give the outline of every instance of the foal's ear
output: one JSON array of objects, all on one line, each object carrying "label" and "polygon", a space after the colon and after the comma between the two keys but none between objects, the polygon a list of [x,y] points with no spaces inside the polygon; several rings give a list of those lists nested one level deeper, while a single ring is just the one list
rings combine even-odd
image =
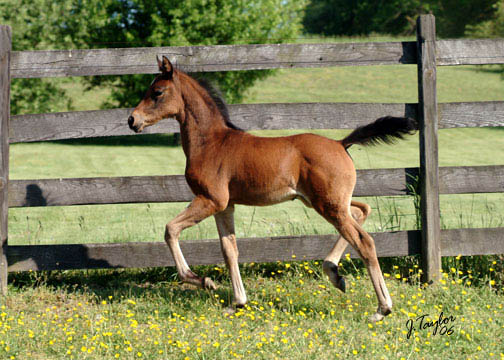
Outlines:
[{"label": "foal's ear", "polygon": [[171,79],[173,75],[173,69],[174,69],[172,64],[167,57],[163,56],[161,61],[157,56],[158,67],[164,77],[165,76]]}]

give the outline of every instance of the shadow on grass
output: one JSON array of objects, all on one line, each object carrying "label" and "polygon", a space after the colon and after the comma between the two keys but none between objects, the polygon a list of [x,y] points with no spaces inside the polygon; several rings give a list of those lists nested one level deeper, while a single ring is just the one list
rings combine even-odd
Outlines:
[{"label": "shadow on grass", "polygon": [[176,147],[180,145],[179,142],[178,135],[174,134],[146,134],[142,135],[118,136],[89,138],[71,139],[51,141],[49,142],[55,144],[87,146],[146,146],[153,147],[157,146],[160,147]]},{"label": "shadow on grass", "polygon": [[154,300],[158,299],[166,303],[177,303],[177,307],[181,307],[190,311],[196,298],[204,302],[210,301],[217,294],[220,299],[224,299],[223,308],[230,306],[233,296],[229,279],[225,276],[207,266],[202,267],[194,267],[195,272],[203,276],[209,276],[216,282],[218,289],[214,291],[200,289],[194,286],[180,283],[177,278],[177,273],[174,267],[141,269],[110,269],[88,270],[61,270],[13,273],[9,274],[9,283],[18,290],[40,286],[44,286],[55,291],[71,294],[84,294],[98,303],[104,300],[110,302],[110,295],[114,301],[145,298]]}]

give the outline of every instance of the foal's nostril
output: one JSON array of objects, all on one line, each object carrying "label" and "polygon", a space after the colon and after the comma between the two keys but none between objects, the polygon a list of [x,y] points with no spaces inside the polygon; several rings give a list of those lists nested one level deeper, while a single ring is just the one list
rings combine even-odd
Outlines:
[{"label": "foal's nostril", "polygon": [[131,129],[133,126],[134,121],[134,117],[132,116],[131,115],[128,119],[128,124]]}]

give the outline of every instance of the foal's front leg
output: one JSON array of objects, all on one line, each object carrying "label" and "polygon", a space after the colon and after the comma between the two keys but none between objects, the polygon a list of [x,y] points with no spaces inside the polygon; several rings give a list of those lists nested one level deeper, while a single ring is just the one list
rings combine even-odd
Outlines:
[{"label": "foal's front leg", "polygon": [[179,243],[179,236],[181,231],[198,223],[204,219],[214,214],[220,210],[218,206],[213,201],[202,196],[197,196],[186,209],[174,218],[171,222],[166,225],[165,240],[169,247],[174,259],[180,280],[184,282],[193,284],[203,288],[216,289],[214,282],[208,277],[201,278],[191,271],[181,251]]},{"label": "foal's front leg", "polygon": [[234,223],[234,206],[232,205],[225,210],[214,215],[214,216],[218,230],[221,243],[221,247],[225,262],[230,273],[234,296],[234,302],[235,306],[240,307],[246,304],[247,300],[238,265],[238,256],[239,254],[236,242]]}]

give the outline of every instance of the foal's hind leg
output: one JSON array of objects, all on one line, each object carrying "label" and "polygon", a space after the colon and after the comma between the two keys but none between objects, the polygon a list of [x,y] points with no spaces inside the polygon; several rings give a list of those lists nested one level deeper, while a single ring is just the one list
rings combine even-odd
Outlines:
[{"label": "foal's hind leg", "polygon": [[198,223],[209,216],[210,216],[221,210],[213,201],[204,197],[198,196],[191,203],[187,208],[174,218],[171,222],[166,225],[165,238],[174,259],[180,280],[184,282],[193,284],[203,288],[216,289],[215,285],[211,279],[207,277],[201,278],[191,271],[182,253],[179,243],[179,236],[181,231]]},{"label": "foal's hind leg", "polygon": [[369,319],[374,322],[381,320],[391,312],[392,305],[392,301],[383,278],[377,257],[374,242],[371,236],[354,220],[350,214],[349,208],[342,208],[329,203],[325,203],[317,210],[330,222],[335,226],[344,239],[348,241],[358,252],[360,256],[363,260],[366,266],[375,290],[378,300],[378,307],[377,312]]},{"label": "foal's hind leg", "polygon": [[[340,276],[338,272],[338,265],[343,253],[347,247],[348,243],[341,235],[332,250],[330,252],[326,257],[323,263],[323,270],[334,286],[344,292],[346,291],[346,285],[344,277]],[[353,201],[351,203],[351,213],[353,218],[361,225],[364,223],[371,211],[370,206],[364,203]]]},{"label": "foal's hind leg", "polygon": [[234,206],[229,206],[227,209],[214,215],[221,243],[221,247],[225,262],[230,273],[234,297],[234,304],[238,307],[245,305],[247,301],[245,290],[242,281],[238,264],[238,255],[239,255],[236,241],[234,225]]}]

